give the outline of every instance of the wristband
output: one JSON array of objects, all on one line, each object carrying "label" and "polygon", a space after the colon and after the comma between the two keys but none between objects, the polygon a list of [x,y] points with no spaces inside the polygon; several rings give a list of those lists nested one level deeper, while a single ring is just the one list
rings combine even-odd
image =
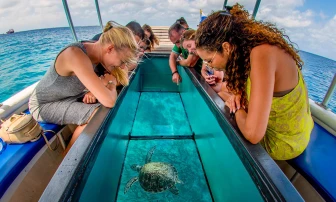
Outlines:
[{"label": "wristband", "polygon": [[178,73],[177,69],[176,72],[175,70],[172,74],[172,76],[176,73]]}]

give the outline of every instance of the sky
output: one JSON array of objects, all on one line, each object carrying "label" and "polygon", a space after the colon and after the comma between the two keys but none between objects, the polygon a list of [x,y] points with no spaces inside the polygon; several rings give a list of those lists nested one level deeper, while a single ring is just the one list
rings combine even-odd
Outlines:
[{"label": "sky", "polygon": [[[336,60],[336,0],[262,0],[257,14],[256,19],[270,22],[276,24],[279,28],[283,29],[293,42],[297,44],[299,49]],[[222,9],[224,0],[136,0],[129,1],[124,0],[100,0],[99,3],[103,24],[110,20],[114,20],[122,24],[126,24],[130,21],[135,20],[142,24],[146,23],[152,26],[170,26],[178,18],[182,16],[186,19],[192,28],[196,28],[199,21],[199,9],[203,9],[204,13],[208,14],[216,10]],[[67,27],[68,24],[61,0],[0,0],[0,33],[4,33],[12,27],[16,32],[21,31],[45,28],[60,27]],[[99,25],[94,0],[68,0],[69,9],[75,26],[86,26]],[[245,6],[245,7],[251,14],[256,0],[228,0],[227,5],[232,5],[237,2]]]}]

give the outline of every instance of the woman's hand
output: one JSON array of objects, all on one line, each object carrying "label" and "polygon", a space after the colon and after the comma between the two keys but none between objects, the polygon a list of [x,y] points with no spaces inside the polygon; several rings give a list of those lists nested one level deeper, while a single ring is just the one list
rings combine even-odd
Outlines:
[{"label": "woman's hand", "polygon": [[100,77],[104,85],[107,86],[109,81],[113,81],[116,86],[120,85],[120,84],[113,75],[107,73],[105,74]]},{"label": "woman's hand", "polygon": [[209,75],[211,76],[207,75],[205,77],[206,82],[210,85],[215,85],[216,84],[216,80],[218,77],[214,75]]},{"label": "woman's hand", "polygon": [[89,92],[85,94],[83,100],[84,103],[87,104],[92,104],[97,102],[97,100],[95,96],[90,92]]},{"label": "woman's hand", "polygon": [[241,104],[241,95],[232,95],[226,100],[225,104],[230,108],[230,113],[234,113],[242,107]]}]

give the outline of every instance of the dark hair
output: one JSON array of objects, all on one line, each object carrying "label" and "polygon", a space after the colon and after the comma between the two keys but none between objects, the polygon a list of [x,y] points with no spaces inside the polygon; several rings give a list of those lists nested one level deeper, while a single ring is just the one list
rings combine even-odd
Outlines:
[{"label": "dark hair", "polygon": [[181,33],[183,29],[184,30],[187,29],[180,24],[176,22],[169,28],[168,32],[169,36],[170,37],[173,30],[179,33]]},{"label": "dark hair", "polygon": [[139,23],[135,21],[132,21],[130,22],[125,26],[127,27],[132,31],[134,35],[138,36],[142,41],[144,37],[144,31]]},{"label": "dark hair", "polygon": [[[154,43],[158,45],[159,45],[159,41],[158,37],[154,34],[150,26],[146,24],[145,23],[142,27],[144,31],[148,31],[150,34],[149,41],[150,39],[151,44],[151,48],[154,48]],[[144,39],[145,41],[146,37],[146,35]]]},{"label": "dark hair", "polygon": [[279,30],[276,26],[270,23],[255,20],[250,18],[248,11],[244,10],[243,6],[236,4],[229,12],[228,10],[215,12],[209,16],[200,24],[196,33],[196,47],[205,50],[223,52],[222,44],[227,41],[232,48],[225,70],[225,74],[224,78],[227,82],[227,86],[230,91],[234,93],[241,93],[243,105],[247,106],[246,84],[250,71],[250,53],[254,47],[264,44],[268,44],[276,46],[287,52],[294,60],[299,68],[301,69],[303,63],[288,36],[284,34],[283,30]]},{"label": "dark hair", "polygon": [[182,17],[178,19],[177,18],[176,23],[183,25],[181,26],[187,26],[188,28],[188,24],[184,17]]}]

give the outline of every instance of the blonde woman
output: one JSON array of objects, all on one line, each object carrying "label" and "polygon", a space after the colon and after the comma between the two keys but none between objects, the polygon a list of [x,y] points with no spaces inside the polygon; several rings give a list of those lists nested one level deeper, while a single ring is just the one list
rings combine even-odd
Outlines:
[{"label": "blonde woman", "polygon": [[[65,152],[67,152],[100,106],[102,105],[109,108],[113,107],[117,98],[117,94],[116,87],[118,82],[128,85],[127,73],[123,69],[129,64],[136,63],[136,56],[138,47],[133,34],[129,29],[111,21],[107,24],[101,37],[98,42],[79,42],[68,45],[58,54],[54,62],[41,80],[32,94],[29,101],[29,109],[34,118],[38,121],[52,123],[61,125],[72,124],[78,125]],[[87,88],[100,103],[94,103],[89,100],[87,103],[77,100],[84,95]],[[103,77],[99,78],[94,71],[94,66],[100,63],[104,67],[107,73]]]}]

